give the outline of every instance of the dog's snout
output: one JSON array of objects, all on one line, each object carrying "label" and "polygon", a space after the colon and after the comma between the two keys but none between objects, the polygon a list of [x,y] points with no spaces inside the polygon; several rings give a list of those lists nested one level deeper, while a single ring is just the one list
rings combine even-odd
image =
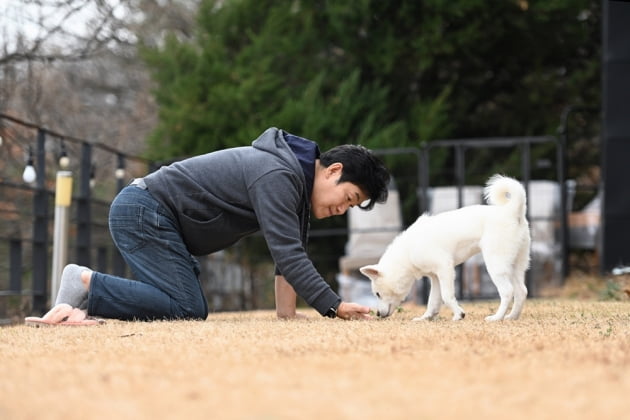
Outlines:
[{"label": "dog's snout", "polygon": [[389,316],[391,313],[391,305],[390,305],[385,309],[378,309],[376,312],[377,316],[381,318],[385,318]]}]

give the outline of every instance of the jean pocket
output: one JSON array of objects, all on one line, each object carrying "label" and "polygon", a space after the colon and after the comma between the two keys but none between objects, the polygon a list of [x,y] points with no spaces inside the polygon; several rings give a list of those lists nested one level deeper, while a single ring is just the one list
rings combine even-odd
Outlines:
[{"label": "jean pocket", "polygon": [[137,205],[118,204],[111,207],[109,218],[109,227],[112,238],[117,248],[122,251],[131,252],[141,247],[145,242],[145,235],[144,216],[145,208],[141,206]]}]

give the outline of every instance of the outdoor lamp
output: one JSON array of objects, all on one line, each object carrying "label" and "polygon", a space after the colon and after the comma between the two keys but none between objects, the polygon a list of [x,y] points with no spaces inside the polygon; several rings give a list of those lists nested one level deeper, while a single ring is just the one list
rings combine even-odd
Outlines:
[{"label": "outdoor lamp", "polygon": [[59,165],[62,169],[66,169],[69,165],[70,164],[70,160],[67,154],[67,152],[64,143],[62,139],[60,147],[61,148],[59,156]]},{"label": "outdoor lamp", "polygon": [[26,166],[23,173],[23,178],[24,182],[29,183],[29,184],[35,182],[37,175],[34,166],[32,149],[29,145],[29,153]]},{"label": "outdoor lamp", "polygon": [[94,188],[94,187],[96,184],[96,176],[95,171],[96,173],[96,168],[94,164],[92,164],[90,170],[89,184],[90,188]]}]

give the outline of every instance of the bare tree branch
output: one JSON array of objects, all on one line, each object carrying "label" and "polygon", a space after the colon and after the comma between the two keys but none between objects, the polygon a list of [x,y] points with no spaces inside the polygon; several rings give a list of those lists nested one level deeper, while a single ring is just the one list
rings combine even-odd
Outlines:
[{"label": "bare tree branch", "polygon": [[143,149],[143,140],[156,124],[157,112],[151,92],[151,79],[137,53],[137,44],[160,45],[166,33],[175,33],[181,39],[190,38],[193,30],[198,0],[0,0],[0,111],[19,116],[57,131],[108,144],[135,154]]},{"label": "bare tree branch", "polygon": [[[114,16],[115,9],[128,7],[130,0],[103,0],[95,2],[88,0],[10,0],[14,12],[19,9],[23,11],[19,21],[8,26],[15,29],[13,33],[8,33],[5,25],[5,42],[2,48],[4,52],[0,58],[0,65],[30,61],[48,62],[57,61],[74,61],[83,60],[95,55],[112,42],[117,44],[120,40],[105,34],[112,33],[111,27],[121,27],[121,22]],[[74,20],[84,20],[84,34],[77,30]],[[26,23],[36,34],[26,34],[24,29],[19,27],[19,23]]]}]

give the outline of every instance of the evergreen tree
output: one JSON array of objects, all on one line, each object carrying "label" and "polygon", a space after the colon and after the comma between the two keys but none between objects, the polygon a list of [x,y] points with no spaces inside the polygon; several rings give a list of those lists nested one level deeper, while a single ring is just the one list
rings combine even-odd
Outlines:
[{"label": "evergreen tree", "polygon": [[205,0],[201,5],[194,43],[181,42],[172,37],[159,49],[146,49],[144,54],[157,82],[156,96],[160,109],[160,124],[151,139],[155,158],[194,154],[247,143],[268,126],[277,126],[321,142],[324,148],[343,142],[359,142],[375,148],[411,146],[437,138],[553,134],[563,108],[570,103],[599,103],[599,3],[591,0],[512,1],[500,0],[403,0],[307,1],[235,0],[221,1]]},{"label": "evergreen tree", "polygon": [[[556,134],[562,110],[570,104],[600,104],[600,1],[591,0],[317,0],[202,0],[193,42],[170,37],[162,46],[144,49],[144,56],[154,76],[160,121],[149,142],[152,159],[166,159],[248,144],[269,126],[276,126],[318,142],[323,150],[340,143],[359,143],[375,149],[417,146],[435,139]],[[403,156],[386,158],[397,177],[407,224],[416,218],[416,168]],[[486,177],[498,160],[495,152],[481,153],[471,165]],[[434,153],[430,164],[433,171],[443,165],[448,156]],[[502,155],[501,163],[514,162],[514,173],[519,173],[517,158]],[[332,227],[340,221],[322,221],[321,226]],[[336,251],[343,253],[341,240]],[[542,151],[553,157],[554,150]]]}]

